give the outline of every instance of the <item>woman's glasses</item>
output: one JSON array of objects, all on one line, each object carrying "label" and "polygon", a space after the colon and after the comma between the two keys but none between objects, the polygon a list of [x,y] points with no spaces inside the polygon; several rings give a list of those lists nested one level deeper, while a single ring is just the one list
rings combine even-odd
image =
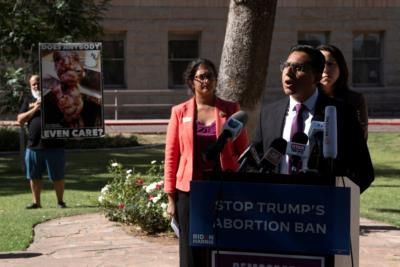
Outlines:
[{"label": "woman's glasses", "polygon": [[206,80],[210,81],[214,81],[215,79],[215,75],[212,73],[202,73],[204,74],[197,75],[194,77],[194,81],[195,80],[201,83],[205,82]]}]

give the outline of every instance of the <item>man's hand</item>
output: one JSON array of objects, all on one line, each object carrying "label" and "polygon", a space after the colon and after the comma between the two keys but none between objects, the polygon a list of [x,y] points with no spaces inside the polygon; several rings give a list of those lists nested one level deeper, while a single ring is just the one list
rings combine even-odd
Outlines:
[{"label": "man's hand", "polygon": [[30,119],[31,119],[38,110],[40,110],[41,103],[41,99],[39,99],[34,102],[29,104],[29,110],[23,113],[18,114],[17,117],[17,122],[22,126]]},{"label": "man's hand", "polygon": [[39,99],[34,102],[29,104],[29,108],[34,110],[36,111],[40,109],[41,103],[41,99]]}]

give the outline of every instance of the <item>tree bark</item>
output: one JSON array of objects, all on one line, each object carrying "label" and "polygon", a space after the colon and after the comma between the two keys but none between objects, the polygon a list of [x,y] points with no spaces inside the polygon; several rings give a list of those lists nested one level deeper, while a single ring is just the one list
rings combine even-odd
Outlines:
[{"label": "tree bark", "polygon": [[[243,109],[250,113],[257,113],[261,96],[265,87],[270,49],[272,38],[274,22],[276,10],[277,0],[231,0],[230,4],[226,31],[224,44],[219,71],[217,90],[218,95],[224,99],[232,101],[239,101]],[[251,120],[249,124],[254,124],[255,116],[250,115]]]}]

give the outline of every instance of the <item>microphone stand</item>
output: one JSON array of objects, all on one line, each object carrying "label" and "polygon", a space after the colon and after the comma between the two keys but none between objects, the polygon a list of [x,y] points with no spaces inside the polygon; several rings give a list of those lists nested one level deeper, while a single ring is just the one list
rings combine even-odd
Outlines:
[{"label": "microphone stand", "polygon": [[329,158],[328,161],[328,170],[330,174],[334,176],[334,160],[333,158]]},{"label": "microphone stand", "polygon": [[[216,203],[220,202],[223,198],[223,189],[224,179],[220,162],[220,152],[218,152],[216,156],[212,159],[213,161],[213,167],[211,172],[210,173],[211,177],[213,177],[212,180],[214,180],[219,183],[218,184],[218,189],[216,197]],[[219,232],[218,227],[214,226],[213,232],[215,240],[214,245],[217,248],[213,250],[215,250],[217,255],[216,256],[219,260],[219,252],[220,252],[218,243],[219,241]],[[220,214],[219,210],[215,207],[213,214],[214,219],[213,220],[215,226],[215,221],[219,218]],[[207,252],[207,256],[211,261],[211,254],[212,248],[209,248]],[[207,263],[210,264],[210,262]]]}]

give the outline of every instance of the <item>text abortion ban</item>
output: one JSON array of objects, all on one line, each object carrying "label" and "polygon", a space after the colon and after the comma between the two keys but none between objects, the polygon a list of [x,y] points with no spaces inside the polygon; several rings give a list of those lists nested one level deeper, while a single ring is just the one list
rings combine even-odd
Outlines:
[{"label": "text abortion ban", "polygon": [[[230,229],[250,231],[273,231],[301,233],[326,234],[327,230],[327,225],[324,223],[315,223],[300,221],[284,221],[261,219],[249,219],[227,218],[216,218],[214,226],[215,228],[224,229]],[[264,214],[274,214],[287,215],[308,216],[311,214],[317,216],[323,216],[325,213],[325,206],[323,205],[300,204],[286,203],[262,202],[240,201],[225,201],[216,201],[215,205],[216,211],[220,212],[225,210],[231,212],[254,212]]]}]

